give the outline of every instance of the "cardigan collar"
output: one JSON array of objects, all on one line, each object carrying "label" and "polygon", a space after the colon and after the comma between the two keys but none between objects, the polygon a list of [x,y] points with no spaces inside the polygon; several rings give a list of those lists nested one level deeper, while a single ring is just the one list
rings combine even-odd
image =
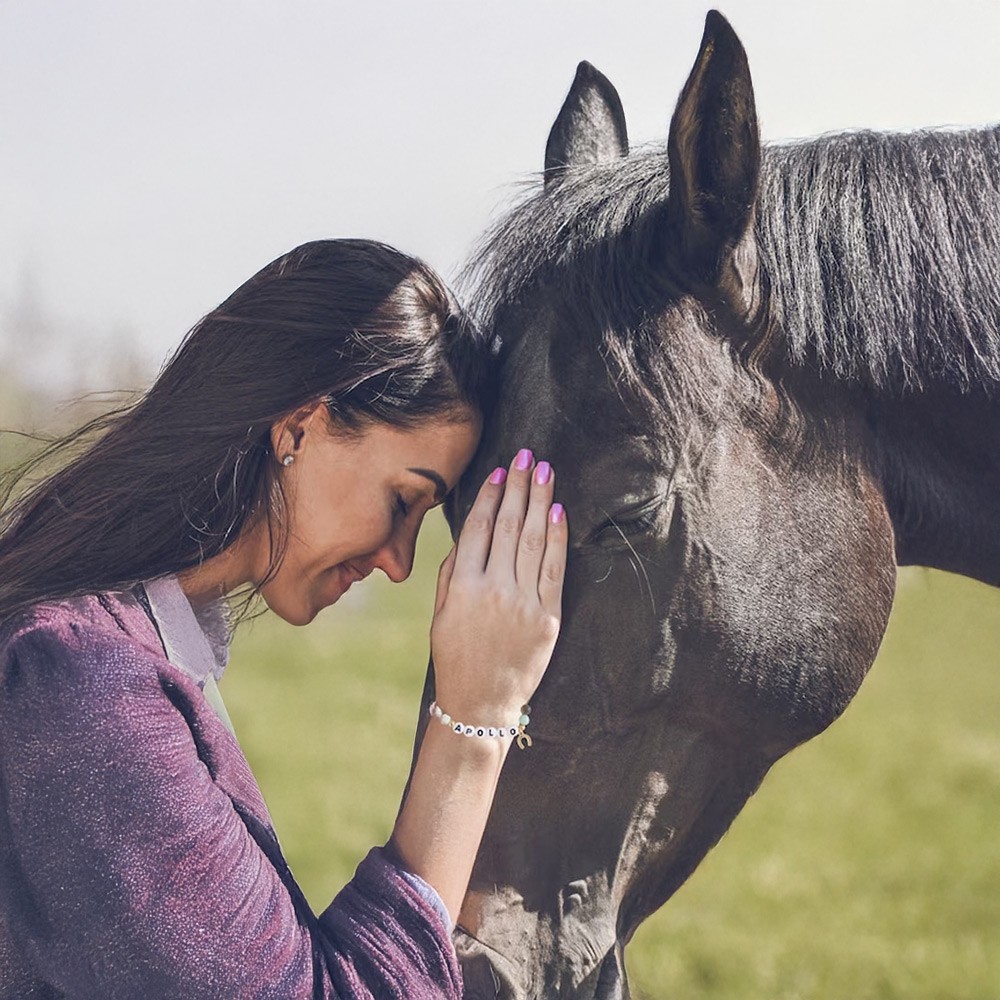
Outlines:
[{"label": "cardigan collar", "polygon": [[149,580],[143,584],[153,616],[169,661],[188,675],[203,689],[210,676],[216,681],[221,679],[228,661],[231,630],[228,617],[228,604],[222,599],[196,609],[191,605],[175,575]]}]

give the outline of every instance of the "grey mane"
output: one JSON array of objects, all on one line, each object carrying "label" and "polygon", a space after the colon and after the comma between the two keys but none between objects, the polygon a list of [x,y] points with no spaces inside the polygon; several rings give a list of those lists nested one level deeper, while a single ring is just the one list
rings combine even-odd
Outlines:
[{"label": "grey mane", "polygon": [[[853,132],[765,147],[756,230],[770,289],[770,310],[790,359],[892,391],[944,383],[963,392],[976,385],[995,392],[1000,385],[1000,126],[975,130],[898,133]],[[466,268],[464,282],[471,290],[470,308],[482,323],[493,324],[503,309],[524,301],[533,289],[558,276],[559,304],[600,327],[605,338],[628,337],[663,282],[652,265],[656,231],[669,185],[665,149],[638,151],[615,163],[573,172],[548,191],[534,191],[495,224]]]}]

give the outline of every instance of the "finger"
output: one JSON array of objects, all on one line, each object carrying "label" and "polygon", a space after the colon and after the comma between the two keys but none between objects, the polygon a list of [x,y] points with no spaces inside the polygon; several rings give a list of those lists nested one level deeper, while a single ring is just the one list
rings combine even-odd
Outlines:
[{"label": "finger", "polygon": [[515,568],[517,582],[520,589],[537,597],[538,593],[539,574],[547,539],[547,519],[552,502],[554,487],[554,474],[548,462],[542,461],[536,465],[531,480],[529,501],[517,549]]},{"label": "finger", "polygon": [[440,567],[437,580],[434,609],[434,614],[438,613],[442,608],[446,598],[455,563],[456,548],[454,544]]},{"label": "finger", "polygon": [[515,561],[529,495],[533,461],[532,452],[528,449],[521,449],[511,464],[505,486],[503,498],[499,508],[493,530],[493,536],[486,567],[487,574],[509,580],[512,586],[515,581]]},{"label": "finger", "polygon": [[564,510],[561,504],[554,503],[550,509],[547,524],[546,544],[538,580],[538,591],[540,602],[545,610],[556,617],[561,619],[561,606],[566,564],[568,537],[568,527]]},{"label": "finger", "polygon": [[462,527],[458,541],[453,575],[481,574],[487,562],[498,509],[505,491],[504,484],[507,474],[504,468],[496,468],[482,485]]}]

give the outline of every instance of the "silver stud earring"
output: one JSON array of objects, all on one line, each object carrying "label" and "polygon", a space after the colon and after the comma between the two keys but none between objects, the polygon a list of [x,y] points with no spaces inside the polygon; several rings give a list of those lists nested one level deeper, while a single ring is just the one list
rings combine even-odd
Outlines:
[{"label": "silver stud earring", "polygon": [[294,460],[294,456],[292,454],[288,454],[283,458],[282,462],[283,466],[287,467],[293,464]]}]

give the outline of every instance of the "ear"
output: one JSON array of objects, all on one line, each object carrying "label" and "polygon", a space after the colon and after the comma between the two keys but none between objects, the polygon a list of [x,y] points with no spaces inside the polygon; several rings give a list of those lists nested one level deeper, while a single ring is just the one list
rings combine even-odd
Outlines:
[{"label": "ear", "polygon": [[761,156],[759,134],[751,77],[745,51],[733,29],[720,13],[709,11],[699,55],[679,99],[670,126],[668,149],[670,176],[668,219],[673,233],[680,238],[685,265],[710,282],[717,279],[734,254],[735,248],[752,224],[757,197]]},{"label": "ear", "polygon": [[326,403],[321,400],[306,404],[287,414],[272,424],[270,435],[273,454],[280,461],[289,455],[296,456],[301,449],[308,434],[329,433],[330,421]]},{"label": "ear", "polygon": [[567,167],[590,165],[613,160],[628,155],[627,129],[621,100],[616,90],[609,80],[588,62],[584,61],[579,64],[573,83],[548,137],[545,154],[544,183],[547,188],[560,177]]}]

